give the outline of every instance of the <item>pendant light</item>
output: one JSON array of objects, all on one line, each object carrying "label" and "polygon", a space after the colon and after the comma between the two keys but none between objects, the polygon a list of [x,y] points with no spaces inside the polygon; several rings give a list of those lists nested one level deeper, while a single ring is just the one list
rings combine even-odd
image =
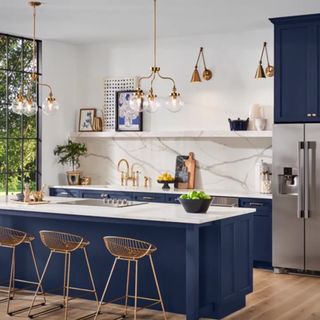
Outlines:
[{"label": "pendant light", "polygon": [[[184,104],[181,99],[180,95],[181,94],[177,92],[175,80],[173,78],[166,76],[162,76],[160,73],[160,67],[157,66],[157,57],[156,53],[157,49],[157,42],[156,38],[157,34],[157,19],[156,12],[157,8],[156,4],[156,0],[153,0],[154,4],[154,8],[153,39],[153,65],[151,68],[151,72],[149,75],[138,78],[138,83],[137,88],[135,92],[130,101],[130,107],[137,112],[147,111],[150,112],[155,112],[161,107],[161,103],[157,95],[154,91],[153,84],[157,77],[163,80],[171,81],[172,85],[172,91],[169,96],[166,100],[164,105],[168,110],[172,112],[179,112]],[[150,80],[150,87],[148,92],[146,94],[141,88],[141,82],[144,80]]]},{"label": "pendant light", "polygon": [[212,77],[213,74],[211,70],[207,69],[203,51],[203,47],[201,47],[199,52],[195,67],[194,71],[192,75],[191,82],[200,82],[202,81],[198,70],[198,66],[200,58],[201,57],[202,57],[204,69],[202,76],[204,80],[209,81]]},{"label": "pendant light", "polygon": [[39,79],[37,74],[36,57],[36,8],[40,6],[43,3],[36,1],[30,1],[29,3],[33,10],[33,31],[32,54],[32,69],[31,78],[28,89],[28,92],[26,96],[23,95],[22,91],[17,95],[16,99],[12,102],[11,110],[15,113],[20,115],[24,114],[26,116],[33,116],[37,113],[38,109],[37,103],[34,99],[32,91],[32,87],[36,84],[48,88],[49,92],[48,97],[44,101],[42,105],[42,110],[45,114],[49,115],[54,113],[60,108],[53,94],[51,86],[47,84],[39,82]]},{"label": "pendant light", "polygon": [[[267,42],[263,42],[263,47],[260,58],[259,63],[255,76],[256,79],[260,79],[268,77],[273,77],[274,75],[274,67],[270,65],[268,53],[267,48]],[[265,70],[264,69],[262,63],[264,53],[266,54],[267,64],[267,66]]]}]

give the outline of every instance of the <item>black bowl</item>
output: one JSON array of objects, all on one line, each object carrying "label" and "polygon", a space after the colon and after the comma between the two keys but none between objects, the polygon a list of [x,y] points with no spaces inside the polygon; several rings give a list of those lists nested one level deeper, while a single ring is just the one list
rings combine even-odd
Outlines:
[{"label": "black bowl", "polygon": [[211,199],[194,199],[196,200],[188,199],[183,199],[179,198],[180,203],[181,203],[184,208],[186,212],[191,213],[206,213],[212,201],[212,197]]}]

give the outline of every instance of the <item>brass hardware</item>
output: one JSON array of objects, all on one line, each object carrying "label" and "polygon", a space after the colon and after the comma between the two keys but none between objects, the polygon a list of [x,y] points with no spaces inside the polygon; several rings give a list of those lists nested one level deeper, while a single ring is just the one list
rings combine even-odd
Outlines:
[{"label": "brass hardware", "polygon": [[[124,313],[119,317],[125,318],[128,314],[128,298],[134,299],[134,304],[133,319],[137,320],[137,312],[144,309],[157,304],[160,304],[162,309],[164,319],[167,320],[166,314],[155,269],[152,258],[152,254],[158,249],[155,246],[147,242],[123,237],[104,237],[104,242],[109,253],[115,257],[114,262],[107,281],[94,319],[96,320],[103,304],[107,304],[116,301],[124,299],[125,301],[125,308]],[[140,259],[147,256],[149,259],[158,295],[158,299],[156,299],[138,296],[138,264]],[[104,303],[104,299],[106,294],[117,263],[122,260],[123,261],[127,261],[127,276],[126,291],[124,296],[112,300]],[[130,271],[131,262],[135,264],[134,291],[134,295],[129,295]],[[138,308],[138,300],[150,301],[150,304],[142,308]]]},{"label": "brass hardware", "polygon": [[146,187],[150,186],[150,178],[146,176],[144,176],[144,187]]},{"label": "brass hardware", "polygon": [[[64,320],[68,320],[68,312],[69,308],[68,304],[70,299],[75,299],[69,297],[69,293],[70,289],[94,294],[98,306],[99,303],[94,282],[88,257],[86,250],[86,248],[90,243],[89,241],[80,236],[72,234],[53,231],[40,231],[40,237],[42,242],[50,251],[50,253],[38,284],[36,292],[29,310],[28,317],[32,318],[55,311],[60,309],[65,308],[64,316]],[[52,257],[54,253],[59,254],[64,254],[64,258],[63,293],[63,300],[62,304],[56,305],[56,304],[51,308],[31,314],[32,310],[35,306],[34,304],[39,290],[42,285],[44,279]],[[91,283],[92,289],[74,287],[70,285],[71,253],[79,249],[83,250],[83,252]],[[95,312],[81,317],[77,319],[88,318],[94,316]]]},{"label": "brass hardware", "polygon": [[[25,311],[29,309],[29,307],[26,307],[14,310],[11,310],[10,305],[11,301],[14,300],[15,292],[18,290],[14,287],[16,282],[23,283],[31,285],[38,285],[40,278],[39,272],[34,253],[33,249],[32,242],[35,238],[34,236],[22,231],[12,229],[0,226],[0,246],[3,247],[12,249],[11,263],[10,274],[9,286],[7,291],[4,291],[8,294],[7,298],[1,300],[0,302],[7,302],[7,306],[6,310],[7,314],[11,316]],[[30,251],[35,272],[37,278],[37,282],[20,279],[16,279],[16,247],[23,244],[25,244],[29,246]],[[46,304],[45,294],[43,290],[42,286],[40,286],[38,291],[41,295],[44,301],[37,305],[38,306]]]},{"label": "brass hardware", "polygon": [[[154,92],[153,88],[153,84],[157,75],[161,79],[171,81],[174,89],[171,91],[176,91],[176,86],[175,81],[173,78],[160,75],[160,67],[157,66],[157,7],[156,0],[153,0],[153,65],[151,68],[151,72],[149,75],[140,77],[138,78],[137,87],[130,103],[133,109],[140,112],[144,110],[151,112],[156,111],[158,107],[159,103],[156,103],[157,99],[157,95]],[[142,106],[141,102],[145,96],[145,92],[141,89],[141,84],[142,80],[150,80],[150,87],[147,96]],[[176,107],[176,100],[172,102],[174,106],[173,108],[173,112],[180,111]]]},{"label": "brass hardware", "polygon": [[[258,67],[255,76],[255,78],[258,79],[269,77],[273,77],[274,75],[274,67],[270,65],[267,47],[267,42],[264,42],[263,44],[263,48],[261,54]],[[264,53],[266,54],[267,64],[267,66],[265,70],[263,69],[262,62],[264,54]]]},{"label": "brass hardware", "polygon": [[[128,180],[131,180],[132,182],[132,186],[138,186],[139,184],[139,171],[134,171],[134,165],[133,163],[130,170],[129,166],[129,162],[125,159],[120,159],[117,166],[118,171],[121,173],[121,186],[127,186],[128,184]],[[126,171],[120,171],[120,167],[122,163],[125,163],[126,169]]]},{"label": "brass hardware", "polygon": [[191,82],[201,82],[201,78],[198,70],[198,66],[200,58],[201,57],[202,57],[204,68],[204,70],[202,74],[204,80],[208,81],[209,80],[212,78],[213,74],[211,70],[207,69],[203,51],[203,47],[200,47],[200,49],[196,63],[194,71],[192,75]]}]

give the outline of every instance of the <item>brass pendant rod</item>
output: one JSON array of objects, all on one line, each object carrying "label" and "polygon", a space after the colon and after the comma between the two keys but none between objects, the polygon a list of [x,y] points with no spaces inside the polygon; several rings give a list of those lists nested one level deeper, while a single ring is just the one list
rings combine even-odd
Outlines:
[{"label": "brass pendant rod", "polygon": [[161,79],[165,80],[169,80],[173,83],[173,87],[175,91],[176,89],[176,84],[174,79],[170,77],[164,76],[162,76],[158,71],[158,75]]},{"label": "brass pendant rod", "polygon": [[144,80],[150,79],[154,74],[153,70],[150,74],[151,75],[140,77],[138,79],[138,87],[139,89],[141,85],[141,81]]},{"label": "brass pendant rod", "polygon": [[156,53],[157,47],[157,43],[156,39],[157,35],[157,27],[156,22],[157,24],[157,18],[156,11],[157,9],[156,0],[154,0],[154,22],[153,26],[154,32],[153,37],[154,35],[154,53],[153,51],[154,59],[154,67],[157,67],[157,58]]},{"label": "brass pendant rod", "polygon": [[201,52],[204,66],[204,69],[207,70],[205,59],[203,49],[201,46]]},{"label": "brass pendant rod", "polygon": [[263,57],[263,56],[266,46],[266,42],[264,42],[263,47],[261,54],[260,60],[259,62],[261,65]]},{"label": "brass pendant rod", "polygon": [[199,60],[202,52],[203,50],[203,48],[201,47],[199,52],[195,67],[196,69],[198,66]]},{"label": "brass pendant rod", "polygon": [[268,66],[270,66],[268,53],[267,48],[267,44],[268,43],[264,42],[265,49],[267,62]]}]

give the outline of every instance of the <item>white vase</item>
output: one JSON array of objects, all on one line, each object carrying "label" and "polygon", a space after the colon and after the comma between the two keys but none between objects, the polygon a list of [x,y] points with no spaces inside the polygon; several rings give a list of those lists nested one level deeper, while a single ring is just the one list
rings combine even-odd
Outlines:
[{"label": "white vase", "polygon": [[267,122],[267,119],[259,118],[258,118],[254,120],[254,123],[256,130],[261,131],[265,130]]}]

